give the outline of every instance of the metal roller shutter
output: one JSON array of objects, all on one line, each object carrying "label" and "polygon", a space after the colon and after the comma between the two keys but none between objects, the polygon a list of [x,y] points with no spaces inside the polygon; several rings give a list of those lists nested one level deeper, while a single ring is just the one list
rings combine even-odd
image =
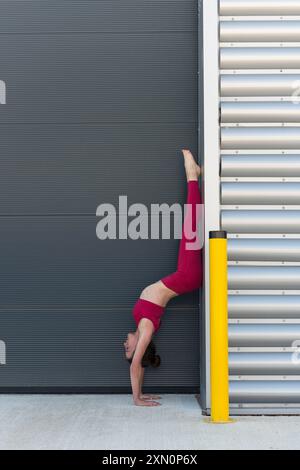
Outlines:
[{"label": "metal roller shutter", "polygon": [[[132,308],[142,289],[176,269],[178,239],[130,239],[100,240],[96,237],[96,208],[103,203],[111,203],[118,212],[120,194],[128,197],[128,205],[141,202],[150,210],[152,204],[184,203],[186,195],[185,177],[180,148],[189,147],[195,152],[197,148],[197,0],[32,0],[22,1],[0,0],[0,84],[6,82],[7,98],[5,106],[0,103],[0,340],[6,343],[6,364],[0,364],[0,391],[126,393],[131,393],[129,370],[122,346],[128,332],[135,329]],[[145,388],[163,392],[195,392],[199,390],[199,293],[194,292],[173,300],[167,308],[161,330],[154,340],[162,360],[161,368],[145,373]]]},{"label": "metal roller shutter", "polygon": [[[267,412],[298,412],[300,404],[300,361],[297,353],[300,337],[300,101],[300,0],[218,0],[215,5],[206,6],[207,14],[218,23],[218,39],[214,46],[219,59],[216,69],[218,88],[212,96],[218,100],[220,114],[219,129],[213,136],[219,137],[219,149],[215,149],[220,158],[219,187],[219,202],[214,205],[220,216],[220,228],[228,231],[228,259],[230,399],[232,412],[241,413],[262,411]],[[211,178],[217,180],[216,173],[210,173]]]}]

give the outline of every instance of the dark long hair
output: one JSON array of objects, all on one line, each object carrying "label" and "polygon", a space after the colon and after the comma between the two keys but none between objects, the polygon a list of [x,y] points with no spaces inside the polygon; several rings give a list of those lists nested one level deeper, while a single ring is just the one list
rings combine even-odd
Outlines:
[{"label": "dark long hair", "polygon": [[[151,340],[143,356],[141,365],[143,366],[141,367],[146,367],[151,366],[155,368],[159,367],[161,363],[161,359],[159,355],[156,354],[156,349],[155,344]],[[126,360],[131,364],[133,357],[129,359]]]}]

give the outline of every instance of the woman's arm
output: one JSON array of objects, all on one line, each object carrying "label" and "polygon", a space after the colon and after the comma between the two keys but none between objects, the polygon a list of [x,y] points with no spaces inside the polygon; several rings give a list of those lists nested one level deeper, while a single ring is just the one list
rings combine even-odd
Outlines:
[{"label": "woman's arm", "polygon": [[143,367],[141,368],[140,379],[140,393],[139,397],[142,398],[143,398],[142,395],[142,389],[143,385],[144,377],[145,368]]},{"label": "woman's arm", "polygon": [[144,394],[142,393],[142,389],[143,385],[144,377],[145,368],[142,367],[142,371],[140,377],[140,399],[145,400],[150,400],[161,399],[161,396],[153,394]]},{"label": "woman's arm", "polygon": [[130,372],[131,384],[132,388],[133,400],[136,405],[139,400],[140,400],[141,380],[142,371],[142,367],[140,364],[136,363],[132,363],[130,367]]},{"label": "woman's arm", "polygon": [[134,404],[140,406],[153,406],[160,405],[160,403],[153,401],[145,400],[141,397],[141,393],[144,374],[144,369],[141,364],[143,356],[147,347],[151,340],[152,336],[152,330],[146,327],[141,332],[134,354],[130,368],[130,374]]},{"label": "woman's arm", "polygon": [[137,364],[133,367],[131,363],[130,371],[133,396],[133,400],[135,405],[140,406],[155,406],[160,405],[160,403],[152,400],[155,399],[159,399],[161,396],[141,395],[141,386],[143,379],[144,372],[144,368]]}]

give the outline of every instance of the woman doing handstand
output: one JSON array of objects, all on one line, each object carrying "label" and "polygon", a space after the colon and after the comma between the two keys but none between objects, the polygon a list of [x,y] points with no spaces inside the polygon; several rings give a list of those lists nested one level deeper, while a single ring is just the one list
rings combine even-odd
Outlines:
[{"label": "woman doing handstand", "polygon": [[[202,282],[202,273],[201,250],[198,234],[198,228],[201,199],[198,180],[201,170],[189,150],[183,150],[184,162],[187,180],[187,206],[179,249],[177,268],[175,272],[144,288],[133,308],[133,314],[137,328],[135,332],[128,333],[127,338],[124,344],[126,358],[130,364],[130,374],[134,404],[138,406],[155,406],[161,404],[156,401],[160,396],[142,394],[142,388],[144,373],[144,368],[150,365],[157,368],[160,364],[160,356],[156,355],[156,349],[151,337],[159,330],[162,315],[167,304],[171,299],[181,294],[189,292],[199,288]],[[189,231],[191,236],[187,236]]]}]

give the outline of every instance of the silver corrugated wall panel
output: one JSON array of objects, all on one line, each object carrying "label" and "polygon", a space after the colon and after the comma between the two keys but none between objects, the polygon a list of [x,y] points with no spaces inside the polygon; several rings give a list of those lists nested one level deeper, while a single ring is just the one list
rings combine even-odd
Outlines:
[{"label": "silver corrugated wall panel", "polygon": [[254,210],[221,210],[221,224],[223,229],[233,233],[246,233],[265,234],[269,233],[280,234],[300,234],[300,210]]},{"label": "silver corrugated wall panel", "polygon": [[249,348],[260,347],[286,347],[290,348],[298,337],[300,340],[300,324],[264,324],[260,323],[246,324],[229,324],[229,347],[245,347]]},{"label": "silver corrugated wall panel", "polygon": [[300,40],[300,21],[269,21],[220,21],[220,41],[223,42],[297,42]]},{"label": "silver corrugated wall panel", "polygon": [[246,376],[253,375],[293,375],[300,376],[300,360],[293,360],[293,352],[229,352],[229,370],[231,375],[242,375]]},{"label": "silver corrugated wall panel", "polygon": [[220,81],[220,91],[222,97],[273,97],[290,96],[295,95],[295,102],[297,99],[300,80],[300,74],[251,74],[243,73],[241,74],[221,74]]},{"label": "silver corrugated wall panel", "polygon": [[283,69],[281,68],[290,69],[300,69],[300,47],[237,47],[233,48],[227,47],[222,47],[220,50],[220,65],[221,69]]},{"label": "silver corrugated wall panel", "polygon": [[270,16],[273,15],[300,15],[300,6],[298,0],[219,0],[219,9],[220,15],[227,16],[243,16],[266,15]]},{"label": "silver corrugated wall panel", "polygon": [[288,182],[284,183],[272,183],[243,182],[237,183],[225,182],[221,184],[221,203],[227,205],[237,204],[244,205],[274,205],[278,204],[289,205],[287,204],[295,205],[300,204],[300,183],[292,183]]},{"label": "silver corrugated wall panel", "polygon": [[300,177],[300,155],[272,155],[260,154],[256,155],[246,154],[240,155],[234,154],[236,155],[221,155],[221,176],[226,177]]},{"label": "silver corrugated wall panel", "polygon": [[228,240],[228,261],[289,261],[291,262],[300,261],[300,239],[284,239],[260,238],[256,239],[252,238],[245,239],[241,238],[233,238]]},{"label": "silver corrugated wall panel", "polygon": [[269,320],[276,319],[300,319],[300,295],[268,295],[262,294],[258,295],[253,294],[249,295],[228,295],[228,314],[230,319],[265,319]]},{"label": "silver corrugated wall panel", "polygon": [[230,402],[236,404],[259,404],[261,407],[264,404],[297,404],[299,403],[300,389],[300,381],[290,380],[246,380],[235,380],[230,382]]},{"label": "silver corrugated wall panel", "polygon": [[226,150],[271,150],[276,149],[280,150],[284,149],[289,150],[299,150],[300,146],[300,127],[239,127],[221,127],[221,149]]},{"label": "silver corrugated wall panel", "polygon": [[[299,105],[300,63],[300,20],[292,17],[300,14],[300,0],[219,0],[219,30],[219,98],[220,120],[220,226],[228,232],[228,300],[229,330],[230,400],[232,404],[265,406],[263,404],[300,404],[300,362],[297,358],[296,342],[300,340],[300,184],[298,179],[300,175],[300,109]],[[285,15],[290,17],[278,18]]]},{"label": "silver corrugated wall panel", "polygon": [[300,290],[300,266],[242,266],[228,266],[228,288],[234,290],[296,290]]},{"label": "silver corrugated wall panel", "polygon": [[296,123],[300,122],[300,106],[292,102],[221,102],[221,122],[224,123],[280,123],[284,122],[285,123],[291,122],[292,123]]}]

